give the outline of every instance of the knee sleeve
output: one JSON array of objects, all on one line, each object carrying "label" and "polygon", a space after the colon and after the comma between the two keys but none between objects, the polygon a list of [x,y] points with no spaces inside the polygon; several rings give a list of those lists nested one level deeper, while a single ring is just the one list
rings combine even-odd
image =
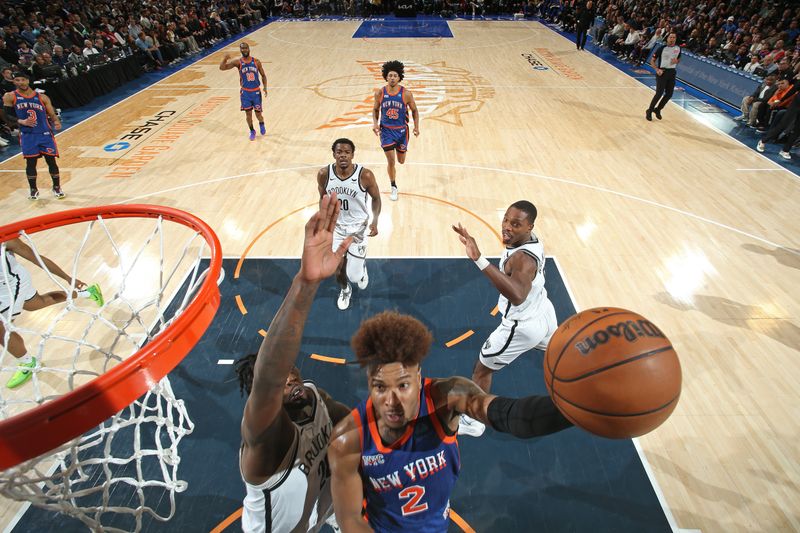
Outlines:
[{"label": "knee sleeve", "polygon": [[346,268],[346,273],[348,280],[352,283],[356,283],[361,280],[364,274],[365,262],[365,258],[361,258],[348,254]]},{"label": "knee sleeve", "polygon": [[37,163],[38,157],[32,157],[26,159],[26,175],[29,177],[37,177]]},{"label": "knee sleeve", "polygon": [[45,155],[44,157],[49,169],[50,175],[59,175],[59,168],[56,161],[55,157],[50,155]]}]

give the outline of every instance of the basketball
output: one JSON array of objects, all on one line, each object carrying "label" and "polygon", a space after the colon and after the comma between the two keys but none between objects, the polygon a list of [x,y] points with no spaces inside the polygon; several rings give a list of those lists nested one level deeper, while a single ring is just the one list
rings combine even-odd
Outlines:
[{"label": "basketball", "polygon": [[566,418],[578,426],[594,434],[609,438],[630,438],[648,433],[664,422],[676,407],[681,392],[681,368],[677,355],[670,342],[660,329],[641,315],[624,309],[605,307],[582,311],[561,324],[549,343],[544,360],[544,370],[546,385],[555,404]]}]

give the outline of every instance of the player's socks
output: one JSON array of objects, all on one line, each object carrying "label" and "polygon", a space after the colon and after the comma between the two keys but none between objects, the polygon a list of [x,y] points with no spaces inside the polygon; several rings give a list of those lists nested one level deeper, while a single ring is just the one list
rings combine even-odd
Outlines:
[{"label": "player's socks", "polygon": [[93,284],[85,289],[76,291],[77,296],[81,298],[85,298],[90,299],[96,303],[101,308],[104,304],[104,299],[99,284]]},{"label": "player's socks", "polygon": [[352,294],[352,287],[348,282],[346,288],[340,290],[340,293],[337,299],[337,307],[341,310],[345,310],[349,307]]},{"label": "player's socks", "polygon": [[482,423],[466,415],[463,414],[460,416],[458,432],[459,435],[467,435],[475,437],[479,437],[485,432],[485,425]]},{"label": "player's socks", "polygon": [[368,273],[366,265],[364,265],[364,272],[362,277],[357,283],[357,285],[360,290],[364,290],[367,288],[369,281]]}]

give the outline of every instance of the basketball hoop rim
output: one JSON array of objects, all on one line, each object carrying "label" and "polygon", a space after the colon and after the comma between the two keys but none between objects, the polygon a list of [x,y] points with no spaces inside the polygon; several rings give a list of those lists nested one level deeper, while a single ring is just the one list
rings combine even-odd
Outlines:
[{"label": "basketball hoop rim", "polygon": [[99,206],[57,212],[16,222],[0,227],[0,243],[19,237],[22,231],[31,234],[57,227],[96,220],[99,215],[104,219],[119,218],[160,218],[181,224],[200,233],[205,239],[211,249],[209,272],[195,296],[180,316],[151,342],[104,374],[60,397],[0,422],[0,472],[43,454],[84,433],[132,403],[176,367],[200,339],[210,324],[220,304],[220,293],[217,282],[222,266],[222,254],[219,239],[208,224],[188,212],[169,207],[143,204]]}]

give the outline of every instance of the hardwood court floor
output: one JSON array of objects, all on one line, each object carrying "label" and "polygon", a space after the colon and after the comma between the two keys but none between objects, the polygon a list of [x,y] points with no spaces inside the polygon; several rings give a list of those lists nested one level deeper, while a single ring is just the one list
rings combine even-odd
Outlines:
[{"label": "hardwood court floor", "polygon": [[[460,220],[472,231],[486,255],[498,254],[497,228],[507,205],[528,198],[540,208],[536,229],[549,255],[556,255],[579,308],[607,305],[630,308],[650,318],[669,335],[681,358],[685,378],[681,401],[668,423],[639,442],[679,526],[710,531],[787,531],[800,529],[800,447],[799,351],[800,347],[800,235],[795,210],[800,201],[798,178],[672,104],[664,110],[664,120],[647,123],[643,116],[653,91],[535,22],[453,22],[453,39],[350,39],[359,22],[276,22],[245,39],[268,73],[267,136],[250,143],[239,108],[236,73],[217,70],[222,53],[215,53],[58,136],[67,200],[46,199],[33,205],[26,200],[23,173],[6,175],[0,187],[4,222],[65,208],[121,202],[159,203],[192,211],[215,227],[226,255],[299,256],[306,207],[316,203],[315,171],[330,161],[330,144],[336,137],[350,137],[357,146],[356,161],[371,167],[388,194],[385,160],[371,129],[371,90],[382,84],[378,68],[384,60],[401,59],[421,112],[421,136],[411,140],[407,165],[398,168],[399,202],[384,201],[379,236],[370,241],[370,253],[379,256],[463,256],[463,249],[449,225]],[[0,164],[0,170],[23,169],[20,157]],[[40,186],[47,180],[40,163]]]}]

